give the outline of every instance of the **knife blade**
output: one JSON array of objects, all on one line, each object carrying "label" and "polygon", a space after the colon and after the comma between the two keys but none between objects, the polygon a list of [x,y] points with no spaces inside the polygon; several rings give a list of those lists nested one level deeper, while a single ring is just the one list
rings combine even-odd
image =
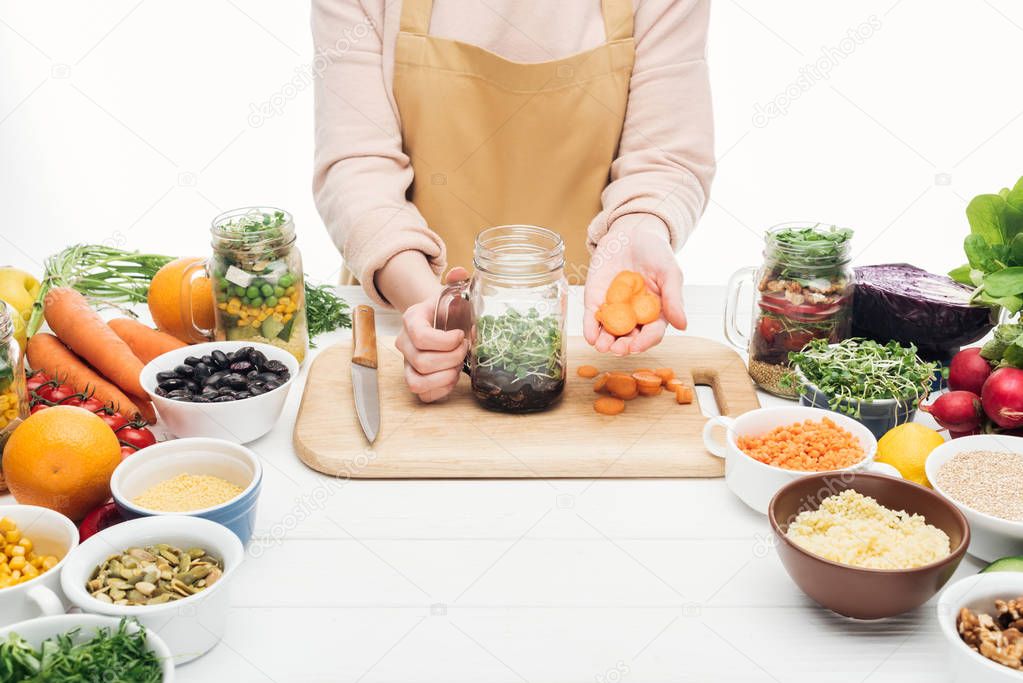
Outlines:
[{"label": "knife blade", "polygon": [[352,384],[356,410],[361,427],[369,442],[373,443],[377,437],[380,427],[380,410],[377,363],[377,351],[374,308],[366,305],[360,305],[355,308],[353,318]]}]

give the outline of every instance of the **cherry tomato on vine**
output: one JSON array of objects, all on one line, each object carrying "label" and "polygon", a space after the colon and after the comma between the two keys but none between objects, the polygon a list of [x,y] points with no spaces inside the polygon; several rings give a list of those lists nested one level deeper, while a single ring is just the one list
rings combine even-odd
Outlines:
[{"label": "cherry tomato on vine", "polygon": [[[70,385],[61,384],[56,386],[50,391],[48,396],[40,396],[54,403],[65,405],[80,405],[82,401],[81,396],[76,393]],[[73,399],[77,399],[76,403]]]},{"label": "cherry tomato on vine", "polygon": [[121,446],[121,456],[122,460],[134,454],[138,450],[131,445],[123,444]]},{"label": "cherry tomato on vine", "polygon": [[94,413],[102,419],[103,419],[112,430],[116,432],[128,424],[128,420],[119,413],[107,410],[99,410]]},{"label": "cherry tomato on vine", "polygon": [[135,422],[124,425],[115,431],[118,438],[122,443],[140,449],[155,444],[156,440],[152,432],[144,426],[144,423]]},{"label": "cherry tomato on vine", "polygon": [[46,403],[40,402],[33,404],[30,410],[30,414],[33,414],[49,407]]},{"label": "cherry tomato on vine", "polygon": [[105,404],[97,398],[90,396],[82,401],[81,407],[94,413],[98,413],[105,410]]},{"label": "cherry tomato on vine", "polygon": [[26,387],[29,392],[34,392],[50,381],[50,378],[44,373],[40,371],[33,374],[26,379]]}]

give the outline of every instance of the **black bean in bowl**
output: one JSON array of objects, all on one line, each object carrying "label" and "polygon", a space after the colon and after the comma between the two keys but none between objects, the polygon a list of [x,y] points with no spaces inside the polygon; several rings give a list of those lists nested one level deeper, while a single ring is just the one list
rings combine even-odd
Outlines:
[{"label": "black bean in bowl", "polygon": [[189,356],[179,365],[170,370],[158,372],[156,376],[158,385],[155,393],[160,396],[185,402],[218,403],[239,400],[266,393],[281,386],[290,379],[290,373],[286,365],[277,360],[268,360],[263,353],[252,347],[244,347],[232,352],[216,351],[201,357]]}]

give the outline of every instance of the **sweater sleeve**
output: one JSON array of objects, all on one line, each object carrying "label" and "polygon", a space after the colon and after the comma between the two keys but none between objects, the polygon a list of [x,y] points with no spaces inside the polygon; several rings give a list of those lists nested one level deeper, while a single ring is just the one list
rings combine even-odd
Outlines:
[{"label": "sweater sleeve", "polygon": [[642,214],[659,218],[667,227],[673,249],[680,249],[704,210],[715,169],[713,146],[713,126],[709,78],[705,56],[710,0],[647,0],[638,4],[635,15],[636,59],[618,156],[611,166],[610,182],[602,194],[602,210],[589,225],[588,242],[592,250],[620,216]]},{"label": "sweater sleeve", "polygon": [[352,0],[313,0],[311,21],[314,41],[315,120],[314,197],[319,213],[348,267],[375,303],[387,305],[374,285],[374,275],[395,254],[413,249],[423,253],[439,275],[445,260],[445,246],[406,196],[414,175],[408,156],[403,152],[398,118],[388,94],[383,67],[384,2]]}]

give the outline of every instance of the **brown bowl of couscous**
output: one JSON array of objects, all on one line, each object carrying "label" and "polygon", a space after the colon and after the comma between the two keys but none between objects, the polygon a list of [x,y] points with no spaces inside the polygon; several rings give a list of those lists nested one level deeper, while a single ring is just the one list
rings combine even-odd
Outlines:
[{"label": "brown bowl of couscous", "polygon": [[940,590],[954,572],[969,546],[970,532],[966,517],[953,505],[930,489],[896,478],[877,474],[842,472],[811,475],[797,479],[780,489],[769,504],[768,515],[776,540],[777,553],[792,580],[814,601],[840,614],[858,619],[875,619],[894,616],[920,606]]}]

